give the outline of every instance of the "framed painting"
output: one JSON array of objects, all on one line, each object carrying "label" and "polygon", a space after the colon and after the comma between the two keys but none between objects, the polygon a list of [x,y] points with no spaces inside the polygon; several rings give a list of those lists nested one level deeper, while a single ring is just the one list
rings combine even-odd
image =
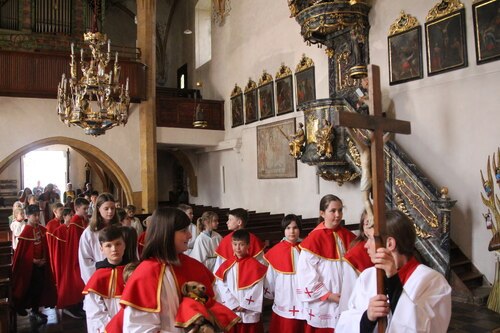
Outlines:
[{"label": "framed painting", "polygon": [[296,68],[295,78],[296,84],[296,90],[297,104],[300,105],[303,103],[310,101],[315,100],[316,97],[315,92],[315,77],[314,64],[311,59],[304,55]]},{"label": "framed painting", "polygon": [[288,139],[285,133],[295,133],[295,118],[285,120],[263,125],[257,127],[257,175],[258,179],[291,178],[297,178],[297,164],[296,159],[291,156],[289,152],[289,148]]},{"label": "framed painting", "polygon": [[293,78],[292,73],[290,68],[282,64],[279,70],[276,74],[276,78],[275,83],[276,83],[277,115],[285,114],[294,111],[293,86]]},{"label": "framed painting", "polygon": [[473,12],[474,32],[475,40],[476,58],[477,64],[480,64],[500,59],[500,0],[485,0],[475,2],[472,6]]},{"label": "framed painting", "polygon": [[245,108],[244,106],[245,112],[245,124],[249,124],[258,120],[257,91],[257,87],[255,82],[250,78],[245,89],[244,97],[245,103],[244,102]]},{"label": "framed painting", "polygon": [[400,18],[391,26],[390,33],[388,37],[389,73],[389,84],[393,85],[423,78],[421,27],[415,18],[402,12]]},{"label": "framed painting", "polygon": [[264,71],[259,81],[258,91],[259,107],[260,120],[264,119],[269,118],[275,115],[274,96],[274,89],[273,80],[272,76]]},{"label": "framed painting", "polygon": [[235,86],[231,94],[231,106],[232,122],[232,126],[233,128],[238,126],[243,125],[244,121],[243,104],[243,93],[241,89],[238,85],[235,85]]},{"label": "framed painting", "polygon": [[[426,22],[425,26],[426,36],[427,62],[427,71],[429,76],[461,68],[467,67],[467,50],[465,28],[465,12],[463,8]],[[450,3],[442,1],[443,7]]]}]

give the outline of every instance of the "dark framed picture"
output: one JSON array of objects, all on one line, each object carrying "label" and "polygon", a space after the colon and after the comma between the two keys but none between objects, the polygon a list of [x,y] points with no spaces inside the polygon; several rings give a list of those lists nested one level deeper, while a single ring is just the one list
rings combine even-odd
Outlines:
[{"label": "dark framed picture", "polygon": [[233,128],[238,126],[243,125],[244,121],[243,106],[243,94],[240,89],[240,93],[235,95],[231,97],[231,101],[232,121],[232,126]]},{"label": "dark framed picture", "polygon": [[414,80],[423,78],[422,46],[421,31],[421,26],[417,26],[409,30],[388,37],[389,70],[389,81],[390,85],[393,85]]},{"label": "dark framed picture", "polygon": [[293,85],[293,78],[292,74],[287,76],[276,80],[276,85],[277,107],[277,115],[280,115],[292,112],[294,111]]},{"label": "dark framed picture", "polygon": [[427,58],[427,71],[429,76],[456,69],[467,67],[467,49],[465,29],[465,12],[463,8],[449,14],[425,23]]},{"label": "dark framed picture", "polygon": [[477,2],[472,5],[473,13],[474,29],[476,56],[477,64],[480,64],[500,59],[500,0],[485,0]]},{"label": "dark framed picture", "polygon": [[244,95],[245,99],[245,124],[248,124],[257,121],[257,91],[255,88],[248,91],[246,91]]},{"label": "dark framed picture", "polygon": [[259,87],[258,90],[259,105],[260,119],[264,119],[269,118],[275,115],[274,96],[274,88],[272,80],[271,82],[265,84]]},{"label": "dark framed picture", "polygon": [[302,71],[295,73],[296,83],[296,88],[297,104],[299,105],[306,102],[311,101],[316,99],[315,90],[315,76],[314,65]]}]

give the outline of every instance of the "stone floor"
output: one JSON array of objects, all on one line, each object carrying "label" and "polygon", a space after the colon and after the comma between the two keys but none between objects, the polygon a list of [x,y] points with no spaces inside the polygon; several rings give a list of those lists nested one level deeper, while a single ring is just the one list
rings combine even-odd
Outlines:
[{"label": "stone floor", "polygon": [[[452,319],[448,331],[450,333],[467,333],[471,332],[476,333],[500,333],[500,314],[494,312],[484,307],[454,302],[452,308]],[[82,333],[86,332],[85,320],[74,319],[63,314],[59,311],[54,309],[47,309],[43,312],[48,316],[48,324],[38,327],[29,321],[29,317],[18,317],[18,333],[39,332],[44,332],[51,333],[55,332],[74,333]],[[265,327],[267,327],[270,316],[270,310],[268,307],[264,314],[264,319]]]}]

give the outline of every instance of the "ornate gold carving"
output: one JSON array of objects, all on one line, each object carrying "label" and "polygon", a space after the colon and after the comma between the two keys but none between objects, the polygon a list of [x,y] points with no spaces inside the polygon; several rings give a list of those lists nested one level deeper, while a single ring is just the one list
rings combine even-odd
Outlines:
[{"label": "ornate gold carving", "polygon": [[301,59],[297,65],[295,71],[296,72],[304,71],[305,70],[309,68],[314,66],[314,63],[312,59],[303,54]]},{"label": "ornate gold carving", "polygon": [[246,86],[245,87],[244,92],[246,93],[252,90],[257,88],[257,85],[255,81],[253,81],[250,77],[249,80]]},{"label": "ornate gold carving", "polygon": [[314,116],[309,116],[306,122],[307,142],[308,143],[316,143],[316,133],[319,127],[319,120],[318,118]]},{"label": "ornate gold carving", "polygon": [[305,135],[303,127],[304,127],[303,123],[299,122],[299,130],[295,133],[289,136],[282,132],[290,141],[289,140],[289,145],[290,155],[294,157],[295,159],[299,159],[302,155],[305,145]]},{"label": "ornate gold carving", "polygon": [[330,48],[327,48],[325,51],[325,52],[328,57],[329,58],[333,58],[333,57],[335,53],[334,49]]},{"label": "ornate gold carving", "polygon": [[351,87],[355,85],[357,81],[350,76],[348,71],[347,66],[349,60],[350,52],[346,50],[336,56],[337,76],[337,90],[341,90],[347,87]]},{"label": "ornate gold carving", "polygon": [[242,94],[242,91],[240,87],[236,84],[235,85],[235,86],[232,91],[231,94],[231,98],[238,95]]},{"label": "ornate gold carving", "polygon": [[259,86],[261,86],[271,82],[273,82],[273,77],[268,73],[264,69],[263,73],[259,79]]},{"label": "ornate gold carving", "polygon": [[361,167],[361,159],[360,154],[357,148],[357,147],[353,141],[349,136],[347,139],[348,149],[348,153],[353,161],[354,161],[354,163],[357,167]]},{"label": "ornate gold carving", "polygon": [[430,238],[433,236],[432,235],[425,231],[423,229],[416,225],[415,221],[409,212],[405,202],[400,195],[396,193],[395,196],[396,200],[396,204],[399,210],[405,214],[413,224],[416,232],[417,236],[424,239]]},{"label": "ornate gold carving", "polygon": [[296,16],[299,12],[299,11],[295,3],[297,1],[295,0],[288,0],[288,5],[290,12],[290,18],[292,18]]},{"label": "ornate gold carving", "polygon": [[325,180],[330,181],[336,181],[339,186],[343,186],[344,182],[349,182],[359,177],[359,173],[355,172],[352,172],[347,170],[342,173],[333,173],[329,171],[325,170],[324,170],[316,172],[318,175]]},{"label": "ornate gold carving", "polygon": [[333,138],[333,126],[325,117],[323,120],[323,127],[317,130],[315,134],[317,143],[316,145],[317,151],[317,155],[321,157],[325,157],[329,158],[332,156],[333,150],[332,142]]},{"label": "ornate gold carving", "polygon": [[[481,179],[485,196],[481,192],[481,198],[483,203],[488,209],[488,213],[483,214],[487,223],[487,227],[492,231],[494,238],[500,231],[500,200],[499,195],[495,194],[494,177],[500,190],[500,148],[498,148],[496,157],[494,152],[492,158],[488,155],[487,166],[487,179],[485,180],[482,169],[480,171]],[[495,249],[499,244],[493,246],[490,242],[490,248]],[[491,215],[493,213],[494,222]],[[488,222],[492,224],[488,226]]]},{"label": "ornate gold carving", "polygon": [[402,10],[399,17],[390,27],[389,32],[389,36],[406,31],[407,31],[419,25],[417,18],[409,14],[407,14],[403,11]]},{"label": "ornate gold carving", "polygon": [[[421,196],[417,193],[409,186],[406,183],[403,179],[397,178],[394,183],[401,193],[407,200],[414,210],[420,213],[420,214],[427,224],[432,228],[437,228],[439,224],[438,219],[434,212],[427,204]],[[422,208],[426,210],[426,212],[422,212]]]},{"label": "ornate gold carving", "polygon": [[292,72],[290,68],[283,63],[282,63],[278,71],[275,76],[277,80],[278,79],[279,79],[292,75]]},{"label": "ornate gold carving", "polygon": [[428,13],[426,18],[426,22],[428,22],[439,18],[461,9],[465,7],[462,2],[461,4],[460,0],[442,0],[442,1],[434,6]]}]

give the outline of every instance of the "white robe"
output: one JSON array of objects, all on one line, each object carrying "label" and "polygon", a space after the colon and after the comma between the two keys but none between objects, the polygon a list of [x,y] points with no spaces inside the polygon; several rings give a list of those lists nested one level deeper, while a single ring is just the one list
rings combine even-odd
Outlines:
[{"label": "white robe", "polygon": [[327,260],[303,249],[300,254],[297,266],[297,275],[298,279],[297,292],[299,299],[304,302],[303,307],[305,318],[310,326],[318,328],[335,328],[339,315],[339,307],[337,303],[327,300],[320,299],[329,292],[334,293],[341,293],[342,276],[342,265],[341,260]]},{"label": "white robe", "polygon": [[[403,286],[403,291],[398,301],[394,314],[389,315],[386,332],[391,333],[443,333],[447,332],[451,316],[451,288],[445,278],[439,273],[424,265],[420,264],[411,275]],[[368,307],[369,299],[376,295],[376,269],[372,266],[361,273],[355,285],[353,293],[349,301],[349,309],[342,313],[336,329],[336,333],[359,333],[359,324],[362,316]]]},{"label": "white robe", "polygon": [[99,232],[92,232],[88,226],[82,234],[79,243],[79,249],[78,254],[80,269],[81,277],[85,285],[96,270],[95,263],[104,260],[105,258],[100,249],[100,243],[98,238]]},{"label": "white robe", "polygon": [[242,307],[246,311],[234,311],[241,319],[241,323],[255,323],[259,322],[262,311],[264,278],[262,279],[251,287],[243,289],[239,289],[237,283],[237,274],[238,264],[236,263],[227,271],[224,277],[224,280],[217,278],[216,285],[217,290],[221,303],[232,310],[238,307]]},{"label": "white robe", "polygon": [[212,272],[214,268],[217,256],[215,252],[222,238],[222,236],[213,230],[209,236],[207,232],[203,231],[196,239],[192,250],[189,255],[203,264]]},{"label": "white robe", "polygon": [[[285,274],[275,270],[271,264],[269,264],[264,285],[264,297],[270,299],[275,299],[272,308],[275,313],[281,317],[291,319],[305,320],[305,314],[303,310],[303,302],[298,297],[296,291],[298,282],[297,279],[297,274]],[[293,248],[293,263],[297,265],[300,253],[297,248]],[[297,272],[297,268],[295,266],[295,272]]]},{"label": "white robe", "polygon": [[195,224],[191,223],[190,222],[189,228],[190,234],[191,232],[192,237],[188,242],[188,249],[183,253],[189,256],[192,250],[196,239],[197,239],[198,233],[197,227]]},{"label": "white robe", "polygon": [[119,311],[120,307],[119,302],[120,298],[105,298],[93,292],[90,292],[86,295],[85,295],[83,307],[86,313],[87,333],[104,332],[105,327],[109,322],[114,315]]},{"label": "white robe", "polygon": [[12,247],[14,251],[17,247],[19,234],[20,235],[21,234],[23,230],[26,225],[26,221],[21,221],[13,220],[10,226],[10,228],[12,232]]},{"label": "white robe", "polygon": [[176,282],[171,270],[168,265],[163,276],[160,298],[161,309],[160,312],[154,312],[140,311],[130,306],[126,306],[124,311],[123,332],[132,333],[154,333],[158,332],[167,333],[182,333],[183,329],[175,327],[175,319],[179,305],[179,299],[177,291]]},{"label": "white robe", "polygon": [[339,304],[339,313],[340,313],[348,309],[348,303],[351,295],[354,289],[354,287],[359,275],[357,270],[350,264],[342,259],[342,283],[341,294]]}]

